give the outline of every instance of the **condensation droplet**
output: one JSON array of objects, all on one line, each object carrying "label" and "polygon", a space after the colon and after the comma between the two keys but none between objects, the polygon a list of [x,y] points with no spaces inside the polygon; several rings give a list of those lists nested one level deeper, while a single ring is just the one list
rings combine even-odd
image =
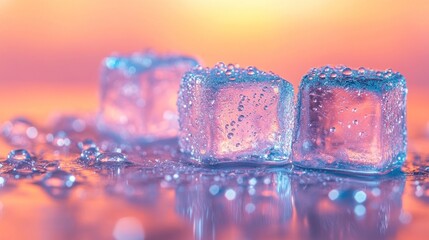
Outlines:
[{"label": "condensation droplet", "polygon": [[98,155],[99,156],[101,154],[98,148],[96,147],[91,147],[87,149],[82,151],[80,156],[80,160],[84,163],[90,165],[95,163]]},{"label": "condensation droplet", "polygon": [[342,70],[342,74],[345,76],[351,76],[353,72],[352,71],[350,68],[345,68]]}]

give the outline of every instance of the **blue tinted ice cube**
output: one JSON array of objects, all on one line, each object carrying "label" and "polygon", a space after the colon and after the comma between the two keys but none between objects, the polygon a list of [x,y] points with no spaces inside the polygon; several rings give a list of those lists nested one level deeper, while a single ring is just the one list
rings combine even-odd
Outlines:
[{"label": "blue tinted ice cube", "polygon": [[218,63],[213,69],[198,67],[187,73],[182,80],[178,100],[180,129],[179,136],[179,142],[182,152],[188,153],[198,162],[205,164],[214,164],[222,162],[248,162],[281,163],[287,161],[291,151],[291,144],[293,128],[294,99],[293,88],[290,83],[274,74],[261,71],[253,67],[245,69],[229,64]]},{"label": "blue tinted ice cube", "polygon": [[406,81],[401,74],[389,70],[381,72],[362,68],[355,70],[345,67],[325,67],[314,69],[304,76],[299,89],[296,132],[293,149],[293,164],[306,167],[372,174],[385,173],[401,166],[405,160],[407,140],[406,117],[406,98],[407,92]]},{"label": "blue tinted ice cube", "polygon": [[147,52],[137,53],[128,56],[111,56],[106,58],[103,63],[101,79],[101,102],[99,115],[97,121],[97,126],[102,132],[110,134],[120,139],[134,140],[138,139],[151,140],[173,137],[177,135],[178,126],[177,119],[178,118],[177,111],[176,102],[181,78],[183,74],[197,64],[196,60],[190,57],[175,55],[166,55],[162,56]]}]

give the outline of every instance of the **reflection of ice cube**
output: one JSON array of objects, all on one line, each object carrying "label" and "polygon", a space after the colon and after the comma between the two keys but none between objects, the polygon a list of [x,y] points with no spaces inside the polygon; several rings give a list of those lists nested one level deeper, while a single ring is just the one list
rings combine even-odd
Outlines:
[{"label": "reflection of ice cube", "polygon": [[173,137],[177,135],[177,111],[176,102],[181,76],[189,69],[197,64],[196,60],[188,57],[172,55],[160,56],[149,53],[137,53],[130,56],[110,56],[104,60],[101,79],[101,102],[97,125],[101,131],[113,135],[122,139],[142,139],[149,140]]},{"label": "reflection of ice cube", "polygon": [[322,235],[324,239],[389,239],[395,236],[401,226],[402,203],[405,181],[405,175],[397,175],[380,179],[351,178],[316,172],[303,173],[292,178],[292,185],[299,235],[301,239],[319,239]]},{"label": "reflection of ice cube", "polygon": [[196,159],[203,162],[207,160],[224,161],[244,160],[248,161],[250,157],[271,155],[270,160],[287,160],[290,154],[293,118],[293,89],[291,84],[276,75],[260,71],[252,67],[246,69],[238,68],[231,64],[227,66],[221,63],[210,69],[196,68],[184,76],[181,85],[178,102],[181,130],[179,136],[179,140],[182,151],[189,153]]},{"label": "reflection of ice cube", "polygon": [[287,239],[291,238],[288,228],[292,218],[292,208],[291,185],[290,177],[284,169],[276,169],[271,171],[261,172],[255,169],[249,169],[238,172],[234,170],[222,170],[192,175],[192,184],[187,183],[176,188],[176,209],[178,213],[189,220],[193,225],[195,239],[211,239],[215,236],[221,236],[226,239],[267,239],[267,232],[270,233],[268,239]]},{"label": "reflection of ice cube", "polygon": [[384,173],[401,166],[404,161],[406,153],[406,96],[407,90],[405,80],[401,74],[390,71],[380,72],[365,69],[353,70],[346,68],[334,68],[326,67],[319,69],[315,69],[305,76],[300,86],[300,92],[298,98],[298,112],[296,130],[296,138],[294,144],[294,163],[298,165],[315,168],[330,169],[367,173]]}]

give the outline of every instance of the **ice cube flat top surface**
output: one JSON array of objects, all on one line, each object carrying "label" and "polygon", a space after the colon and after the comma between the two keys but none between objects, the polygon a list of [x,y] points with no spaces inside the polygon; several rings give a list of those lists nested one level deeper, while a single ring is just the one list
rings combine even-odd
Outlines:
[{"label": "ice cube flat top surface", "polygon": [[352,89],[363,89],[369,91],[377,92],[388,91],[399,86],[406,86],[405,78],[399,73],[391,70],[381,71],[366,68],[352,69],[344,66],[336,67],[325,66],[325,67],[312,69],[309,73],[305,75],[300,85],[314,86],[327,86],[344,87]]},{"label": "ice cube flat top surface", "polygon": [[190,66],[194,66],[198,64],[197,60],[191,57],[179,55],[169,54],[171,55],[158,55],[154,53],[150,52],[139,52],[129,55],[113,55],[106,58],[104,60],[103,66],[109,69],[116,69],[129,72],[130,74],[139,73],[146,71],[146,70],[161,67],[166,67],[177,64],[189,64]]},{"label": "ice cube flat top surface", "polygon": [[338,68],[324,67],[309,72],[303,79],[298,97],[296,133],[293,148],[294,164],[315,168],[376,174],[377,173],[384,173],[401,166],[405,158],[407,142],[406,117],[406,98],[407,90],[405,80],[402,75],[389,70],[385,71],[375,71],[362,68],[355,70],[345,67]]},{"label": "ice cube flat top surface", "polygon": [[293,126],[293,89],[291,84],[274,74],[264,72],[252,67],[244,69],[231,64],[227,65],[220,63],[211,69],[199,67],[187,73],[182,80],[178,103],[181,127],[180,140],[182,151],[190,153],[196,158],[235,159],[253,156],[265,157],[275,151],[286,158],[290,152],[290,145]]},{"label": "ice cube flat top surface", "polygon": [[212,68],[201,68],[203,67],[196,68],[187,76],[184,78],[194,78],[202,82],[203,85],[207,87],[217,88],[221,87],[226,84],[245,82],[252,83],[265,82],[269,82],[281,80],[285,82],[284,86],[292,88],[292,85],[288,82],[282,79],[277,75],[273,73],[269,73],[259,70],[254,67],[241,68],[238,66],[231,64],[226,65],[222,63],[218,63]]}]

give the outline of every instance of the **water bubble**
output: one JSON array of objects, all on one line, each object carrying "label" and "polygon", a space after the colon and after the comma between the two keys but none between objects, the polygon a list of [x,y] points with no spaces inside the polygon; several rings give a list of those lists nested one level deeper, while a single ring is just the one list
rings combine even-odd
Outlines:
[{"label": "water bubble", "polygon": [[230,63],[229,65],[228,63],[227,69],[230,70],[234,70],[235,66],[235,65]]},{"label": "water bubble", "polygon": [[244,121],[242,120],[246,117],[243,115],[239,115],[238,120],[239,122]]},{"label": "water bubble", "polygon": [[345,68],[342,70],[342,74],[345,76],[351,76],[353,72],[352,71],[350,68]]},{"label": "water bubble", "polygon": [[10,151],[7,157],[7,161],[14,163],[25,161],[31,161],[32,159],[31,155],[30,154],[27,150],[23,149],[16,149],[18,150],[14,150]]},{"label": "water bubble", "polygon": [[324,68],[324,72],[329,72],[333,70],[331,67],[327,66]]},{"label": "water bubble", "polygon": [[125,155],[121,153],[115,152],[105,152],[107,153],[103,153],[97,156],[96,161],[96,162],[105,164],[114,163],[122,163],[127,162],[127,159]]},{"label": "water bubble", "polygon": [[96,147],[91,147],[87,149],[86,149],[81,152],[80,159],[83,163],[88,164],[92,164],[96,162],[97,157],[101,154],[98,148]]},{"label": "water bubble", "polygon": [[55,170],[47,173],[44,177],[41,182],[45,187],[54,188],[71,188],[76,182],[76,177],[73,175],[65,171],[61,170]]},{"label": "water bubble", "polygon": [[37,169],[34,168],[35,162],[33,158],[27,150],[23,149],[16,149],[18,150],[13,150],[9,153],[7,157],[6,162],[9,166],[13,168],[13,170],[18,172],[21,173],[30,173]]},{"label": "water bubble", "polygon": [[228,133],[227,136],[228,139],[230,139],[235,135],[232,133]]},{"label": "water bubble", "polygon": [[361,68],[358,68],[358,74],[360,75],[364,75],[366,71],[367,70],[363,67],[359,67]]},{"label": "water bubble", "polygon": [[86,139],[78,143],[78,145],[79,149],[84,150],[86,150],[90,148],[96,148],[97,146],[95,142],[91,139]]},{"label": "water bubble", "polygon": [[247,68],[247,74],[250,75],[254,75],[255,74],[255,70],[253,66],[252,68],[251,66]]}]

